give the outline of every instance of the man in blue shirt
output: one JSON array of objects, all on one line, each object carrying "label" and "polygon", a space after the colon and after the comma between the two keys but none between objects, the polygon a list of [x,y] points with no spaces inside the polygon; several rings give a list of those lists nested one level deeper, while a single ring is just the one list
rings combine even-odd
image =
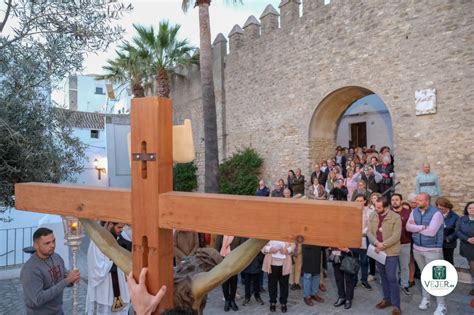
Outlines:
[{"label": "man in blue shirt", "polygon": [[435,173],[430,172],[430,163],[423,163],[423,171],[418,174],[416,178],[416,194],[418,195],[421,193],[427,193],[431,198],[431,205],[435,206],[435,202],[438,197],[442,194],[441,187],[440,187],[438,175],[434,174]]}]

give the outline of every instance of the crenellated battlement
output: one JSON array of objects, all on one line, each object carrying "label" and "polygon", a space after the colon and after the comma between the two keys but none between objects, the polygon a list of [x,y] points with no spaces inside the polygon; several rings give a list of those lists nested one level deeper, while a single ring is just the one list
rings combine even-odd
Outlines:
[{"label": "crenellated battlement", "polygon": [[[271,33],[276,30],[283,29],[292,29],[295,24],[299,23],[300,19],[310,14],[312,15],[319,14],[323,19],[322,15],[327,13],[327,10],[324,11],[320,9],[327,5],[334,5],[338,0],[332,0],[325,5],[325,0],[281,0],[278,10],[269,4],[262,13],[259,21],[254,15],[250,16],[242,27],[237,24],[234,26],[228,36],[229,38],[230,53],[234,52],[238,49],[242,47],[250,44],[254,41]],[[300,16],[300,12],[304,13]]]},{"label": "crenellated battlement", "polygon": [[272,5],[268,5],[260,17],[261,23],[261,30],[262,34],[267,34],[274,30],[279,28],[279,18],[280,14],[279,13]]},{"label": "crenellated battlement", "polygon": [[249,42],[260,37],[260,31],[261,25],[259,21],[252,15],[247,20],[243,27],[244,33],[244,40],[245,42]]},{"label": "crenellated battlement", "polygon": [[242,28],[238,25],[236,24],[232,29],[230,33],[229,34],[229,39],[230,51],[234,51],[239,48],[243,45],[244,32]]},{"label": "crenellated battlement", "polygon": [[299,12],[300,10],[301,0],[282,0],[279,6],[280,10],[280,22],[282,28],[287,27],[291,27],[292,23],[297,19],[299,18]]}]

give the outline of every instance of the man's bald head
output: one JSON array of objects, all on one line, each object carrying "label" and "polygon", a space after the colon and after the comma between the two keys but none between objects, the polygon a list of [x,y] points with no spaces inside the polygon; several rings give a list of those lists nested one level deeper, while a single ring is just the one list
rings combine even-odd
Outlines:
[{"label": "man's bald head", "polygon": [[430,204],[431,199],[430,195],[424,192],[421,193],[416,196],[416,202],[418,207],[423,210],[427,208]]},{"label": "man's bald head", "polygon": [[430,172],[430,164],[427,162],[426,161],[423,165],[423,171],[427,174],[431,173]]}]

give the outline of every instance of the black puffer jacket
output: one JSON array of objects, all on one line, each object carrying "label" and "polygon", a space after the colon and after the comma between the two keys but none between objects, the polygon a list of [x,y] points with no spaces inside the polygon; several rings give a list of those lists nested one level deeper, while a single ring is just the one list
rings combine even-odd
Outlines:
[{"label": "black puffer jacket", "polygon": [[302,244],[302,273],[307,273],[315,275],[320,273],[321,261],[322,249],[320,246],[312,245],[308,245]]}]

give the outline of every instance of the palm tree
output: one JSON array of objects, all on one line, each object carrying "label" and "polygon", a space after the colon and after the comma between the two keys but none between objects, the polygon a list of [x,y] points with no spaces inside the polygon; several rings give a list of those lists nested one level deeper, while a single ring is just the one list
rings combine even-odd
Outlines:
[{"label": "palm tree", "polygon": [[[213,78],[213,53],[211,43],[210,27],[209,8],[211,0],[182,0],[182,8],[185,12],[193,5],[199,7],[200,50],[200,67],[202,90],[203,108],[204,128],[205,150],[205,192],[217,193],[219,189],[218,172],[218,141],[217,132],[216,111],[215,96]],[[231,0],[235,3],[242,3],[242,0]]]},{"label": "palm tree", "polygon": [[108,80],[114,83],[125,84],[130,84],[133,96],[136,97],[144,97],[146,87],[151,85],[148,81],[147,61],[136,48],[125,42],[116,50],[117,58],[107,60],[107,65],[102,67],[105,73],[96,77],[97,80]]},{"label": "palm tree", "polygon": [[139,25],[133,25],[138,34],[132,41],[142,57],[150,62],[151,70],[155,75],[157,94],[159,96],[169,98],[170,90],[169,75],[175,73],[176,68],[193,62],[193,55],[195,48],[190,45],[187,39],[180,40],[176,37],[181,25],[171,25],[166,21],[160,21],[158,30],[156,32],[153,26],[147,27]]}]

